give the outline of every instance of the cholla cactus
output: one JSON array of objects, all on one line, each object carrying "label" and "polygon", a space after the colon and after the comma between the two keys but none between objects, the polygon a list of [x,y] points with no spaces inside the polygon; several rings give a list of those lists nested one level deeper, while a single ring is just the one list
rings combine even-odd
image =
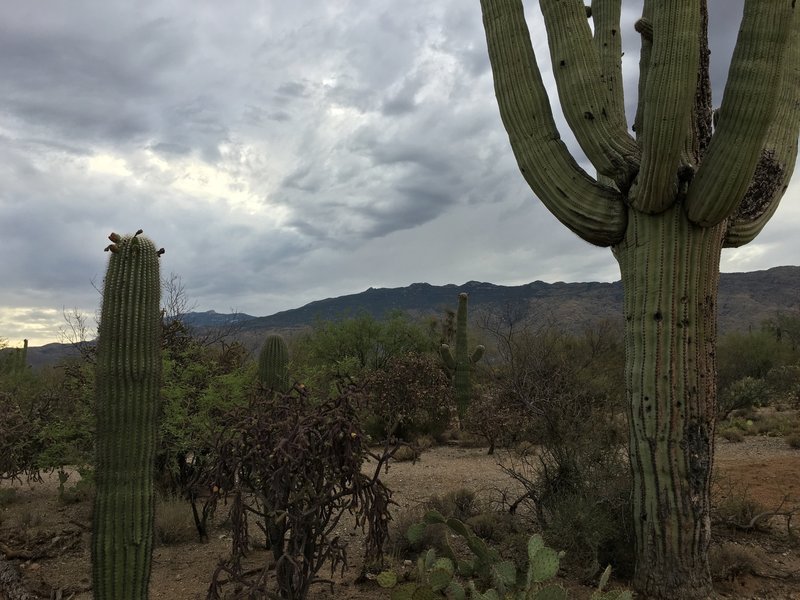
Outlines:
[{"label": "cholla cactus", "polygon": [[93,592],[96,600],[139,600],[147,598],[152,548],[154,504],[153,483],[161,361],[160,344],[160,286],[158,256],[161,252],[140,231],[132,236],[111,235],[110,258],[104,284],[102,309],[99,329],[96,378],[96,477],[97,491],[94,505],[92,546]]},{"label": "cholla cactus", "polygon": [[500,114],[523,175],[539,199],[566,226],[592,245],[611,246],[620,266],[625,294],[626,373],[637,563],[634,586],[645,598],[706,598],[712,593],[707,554],[710,538],[710,490],[716,398],[715,375],[716,302],[721,248],[745,245],[757,235],[776,210],[795,166],[799,125],[800,25],[794,0],[747,0],[718,118],[712,119],[706,0],[667,2],[644,0],[642,17],[635,27],[641,38],[639,93],[633,136],[629,131],[624,108],[621,61],[620,0],[594,0],[587,11],[594,24],[589,27],[584,0],[539,0],[564,117],[599,176],[593,178],[578,165],[559,136],[534,52],[520,0],[480,0]]},{"label": "cholla cactus", "polygon": [[457,408],[460,422],[464,419],[472,394],[471,377],[472,365],[479,361],[485,350],[484,345],[478,345],[471,355],[466,348],[468,344],[467,327],[467,309],[468,295],[462,291],[459,295],[459,300],[456,318],[456,339],[454,351],[446,344],[442,344],[440,351],[441,356],[447,367],[453,374]]}]

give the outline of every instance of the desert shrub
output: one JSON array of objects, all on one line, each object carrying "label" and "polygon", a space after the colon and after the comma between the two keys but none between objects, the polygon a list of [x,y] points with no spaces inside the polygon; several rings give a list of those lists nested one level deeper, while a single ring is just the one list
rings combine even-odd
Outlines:
[{"label": "desert shrub", "polygon": [[51,471],[67,465],[84,464],[93,459],[93,435],[92,388],[87,381],[88,366],[67,363],[58,369],[44,369],[35,372],[29,370],[19,373],[7,373],[0,376],[0,435],[0,479],[26,478],[36,480],[42,471]]},{"label": "desert shrub", "polygon": [[765,380],[746,376],[731,383],[724,388],[720,389],[718,396],[718,419],[725,419],[734,411],[748,410],[766,404],[769,396],[768,387]]},{"label": "desert shrub", "polygon": [[[377,455],[369,450],[359,423],[355,389],[345,389],[338,395],[323,402],[312,402],[305,391],[297,387],[288,395],[255,394],[246,407],[235,407],[228,412],[214,437],[216,463],[207,485],[216,491],[222,489],[231,500],[230,520],[233,536],[231,555],[215,570],[208,598],[222,598],[224,583],[232,583],[241,589],[243,597],[276,597],[298,600],[305,598],[311,585],[320,580],[316,574],[326,564],[333,569],[346,566],[345,545],[335,531],[345,513],[354,514],[356,525],[366,530],[365,557],[370,561],[380,560],[388,532],[390,492],[378,477],[394,448]],[[276,563],[253,570],[244,568],[243,560],[248,551],[252,519],[265,534]],[[376,462],[368,475],[361,470],[368,457]]]},{"label": "desert shrub", "polygon": [[714,491],[712,495],[713,502],[712,507],[712,520],[715,525],[727,525],[738,529],[757,527],[759,523],[754,523],[751,527],[754,517],[768,512],[766,507],[751,497],[747,489],[743,489],[735,484],[729,478],[720,478],[713,481]]},{"label": "desert shrub", "polygon": [[239,344],[206,345],[202,339],[193,338],[179,321],[172,321],[165,330],[165,346],[162,353],[163,360],[161,398],[161,415],[155,460],[157,489],[162,496],[184,498],[191,506],[198,537],[202,542],[208,539],[207,524],[212,512],[206,480],[214,462],[212,433],[227,410],[247,405],[249,391],[255,379],[255,365],[246,361],[247,351]]},{"label": "desert shrub", "polygon": [[454,517],[462,521],[467,519],[480,513],[482,508],[474,491],[468,488],[460,488],[448,492],[443,495],[434,495],[429,498],[426,503],[427,510],[434,510],[447,517]]},{"label": "desert shrub", "polygon": [[383,368],[372,372],[363,379],[363,390],[365,401],[365,411],[370,417],[370,426],[374,437],[381,439],[393,437],[411,441],[423,435],[437,436],[447,428],[452,419],[454,407],[451,387],[446,374],[437,360],[433,356],[416,353],[409,353],[389,359]]},{"label": "desert shrub", "polygon": [[4,416],[0,424],[0,479],[16,479],[24,476],[28,479],[37,479],[39,475],[38,463],[37,459],[41,449],[39,433],[41,429],[41,424],[37,409],[32,407],[27,410],[23,409],[8,393],[0,393],[0,410]]},{"label": "desert shrub", "polygon": [[513,418],[504,417],[508,445],[518,446],[524,451],[507,454],[503,467],[520,485],[523,491],[517,497],[507,499],[508,509],[532,520],[531,527],[542,532],[544,539],[560,546],[567,552],[563,566],[582,578],[589,579],[605,564],[611,563],[619,574],[628,575],[633,567],[633,530],[629,515],[630,473],[627,461],[627,429],[624,416],[623,351],[621,340],[607,327],[603,325],[577,336],[547,327],[535,330],[495,327],[499,355],[507,361],[496,368],[493,396],[501,407],[506,406]]},{"label": "desert shrub", "polygon": [[495,388],[487,388],[481,394],[476,394],[468,406],[462,425],[467,433],[472,435],[462,435],[460,445],[464,447],[481,447],[488,444],[488,454],[493,454],[496,447],[509,445],[519,433],[519,412],[515,402],[509,400],[508,394],[497,393]]},{"label": "desert shrub", "polygon": [[779,413],[765,412],[753,421],[752,431],[758,435],[764,435],[772,437],[781,437],[792,433],[797,426],[796,419],[793,415],[786,413]]},{"label": "desert shrub", "polygon": [[[724,396],[727,389],[736,382],[746,378],[763,381],[771,371],[782,366],[796,364],[799,357],[797,348],[774,329],[766,327],[761,329],[747,332],[731,332],[720,338],[717,345],[717,363],[718,385],[720,396]],[[763,398],[765,403],[769,398]]]},{"label": "desert shrub", "polygon": [[407,445],[403,445],[398,448],[392,455],[392,460],[398,462],[406,462],[415,460],[420,455],[417,449],[411,446]]},{"label": "desert shrub", "polygon": [[170,545],[188,543],[196,538],[196,528],[189,505],[182,499],[175,497],[166,497],[160,496],[156,502],[154,524],[154,533],[157,543],[164,545]]},{"label": "desert shrub", "polygon": [[719,430],[719,435],[724,439],[731,442],[736,442],[736,443],[744,441],[744,436],[743,432],[739,429],[734,427],[726,427]]},{"label": "desert shrub", "polygon": [[767,382],[773,399],[772,403],[775,405],[784,404],[788,407],[800,408],[800,365],[796,364],[784,365],[771,369],[767,376]]},{"label": "desert shrub", "polygon": [[792,448],[796,449],[800,449],[800,431],[795,431],[795,432],[788,434],[785,438],[788,445]]},{"label": "desert shrub", "polygon": [[380,320],[364,312],[348,318],[317,322],[312,330],[289,340],[290,348],[297,379],[304,382],[311,391],[312,398],[322,401],[329,396],[338,394],[339,387],[343,382],[360,381],[374,371],[384,369],[393,358],[407,354],[432,352],[437,349],[425,328],[411,320],[407,315],[399,311]]},{"label": "desert shrub", "polygon": [[743,546],[734,542],[726,542],[712,546],[709,551],[709,565],[713,581],[731,581],[740,575],[748,575],[754,572],[759,562],[752,549]]},{"label": "desert shrub", "polygon": [[17,499],[17,488],[0,488],[0,508],[6,507],[14,503]]},{"label": "desert shrub", "polygon": [[414,440],[414,444],[420,451],[424,451],[429,449],[433,447],[437,444],[437,440],[434,436],[427,434],[418,437]]}]

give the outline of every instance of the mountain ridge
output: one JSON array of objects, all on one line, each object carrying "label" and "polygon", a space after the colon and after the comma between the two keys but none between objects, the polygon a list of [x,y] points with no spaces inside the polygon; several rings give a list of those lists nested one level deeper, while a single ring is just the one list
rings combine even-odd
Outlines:
[{"label": "mountain ridge", "polygon": [[[523,307],[528,317],[534,321],[546,322],[573,330],[578,330],[597,320],[609,320],[622,323],[623,292],[621,282],[532,282],[515,286],[508,286],[472,280],[460,285],[453,284],[437,285],[421,282],[393,288],[368,288],[361,292],[312,301],[300,307],[258,317],[243,313],[218,313],[214,310],[187,313],[183,318],[188,325],[200,330],[232,326],[234,337],[246,338],[250,345],[256,345],[267,331],[288,332],[310,326],[321,320],[335,320],[364,313],[381,319],[395,310],[416,316],[441,315],[444,310],[456,308],[458,292],[466,291],[470,296],[470,314],[474,316],[483,311],[499,310],[506,306]],[[800,266],[779,266],[762,271],[721,273],[718,301],[718,331],[722,334],[756,328],[779,312],[796,311],[800,306]],[[48,344],[41,347],[28,347],[29,364],[49,364],[65,353],[58,346],[69,348],[68,344]]]}]

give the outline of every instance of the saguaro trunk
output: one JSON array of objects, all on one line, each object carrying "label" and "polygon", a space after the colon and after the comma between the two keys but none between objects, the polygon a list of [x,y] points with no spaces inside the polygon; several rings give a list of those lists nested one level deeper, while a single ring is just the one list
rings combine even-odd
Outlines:
[{"label": "saguaro trunk", "polygon": [[709,497],[713,451],[716,391],[714,357],[719,258],[722,245],[722,225],[706,229],[690,224],[680,203],[663,213],[651,216],[631,210],[625,238],[615,249],[623,278],[626,352],[626,382],[630,429],[630,456],[633,479],[633,514],[639,559],[636,571],[636,589],[654,598],[703,598],[711,583],[706,556],[711,534]]},{"label": "saguaro trunk", "polygon": [[620,28],[621,0],[593,0],[588,8],[582,0],[539,0],[563,115],[598,176],[594,179],[582,169],[561,140],[531,42],[521,0],[480,0],[500,114],[521,172],[538,198],[562,223],[590,244],[612,247],[620,265],[625,292],[626,366],[637,565],[635,588],[645,598],[664,600],[707,598],[712,591],[706,555],[710,536],[709,505],[715,410],[715,317],[720,248],[744,245],[756,237],[777,208],[795,165],[800,124],[800,23],[795,0],[746,0],[724,95],[713,129],[707,39],[707,0],[644,1],[636,30],[641,36],[639,95],[633,137],[627,126],[622,91]]}]

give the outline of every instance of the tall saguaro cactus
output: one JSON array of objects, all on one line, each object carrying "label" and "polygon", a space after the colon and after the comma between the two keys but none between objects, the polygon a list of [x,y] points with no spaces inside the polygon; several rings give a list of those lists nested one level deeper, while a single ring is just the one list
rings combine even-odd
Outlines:
[{"label": "tall saguaro cactus", "polygon": [[24,371],[27,367],[27,359],[28,343],[28,339],[23,339],[23,348],[20,350],[18,350],[17,363],[17,370]]},{"label": "tall saguaro cactus", "polygon": [[625,295],[626,378],[637,563],[634,585],[643,597],[676,600],[708,597],[711,585],[707,558],[710,535],[710,481],[714,450],[716,302],[721,248],[745,245],[759,233],[778,206],[795,165],[800,117],[800,25],[794,0],[747,0],[721,106],[712,123],[706,0],[643,1],[643,16],[635,26],[641,37],[639,95],[633,135],[629,133],[624,108],[621,69],[620,20],[621,0],[594,0],[588,8],[582,0],[540,0],[558,94],[566,121],[599,176],[595,179],[581,169],[559,137],[523,13],[522,0],[480,0],[500,113],[521,171],[536,195],[563,224],[592,245],[610,246],[620,266]]},{"label": "tall saguaro cactus", "polygon": [[153,538],[154,492],[153,486],[161,360],[160,346],[161,324],[159,305],[160,299],[159,254],[152,242],[140,234],[141,230],[131,237],[111,233],[110,258],[104,283],[102,309],[98,335],[96,383],[96,474],[97,492],[94,505],[92,546],[93,592],[96,600],[141,600],[147,598]]},{"label": "tall saguaro cactus", "polygon": [[456,336],[454,352],[448,344],[441,344],[440,353],[445,364],[453,374],[457,408],[460,421],[464,419],[471,397],[472,392],[471,379],[472,365],[479,361],[483,354],[485,349],[483,345],[478,345],[472,354],[468,354],[467,317],[468,294],[463,292],[459,294],[458,308],[456,315]]},{"label": "tall saguaro cactus", "polygon": [[287,344],[280,334],[269,334],[266,339],[259,356],[258,367],[258,374],[261,384],[267,389],[283,394],[289,390],[288,367],[289,358]]}]

